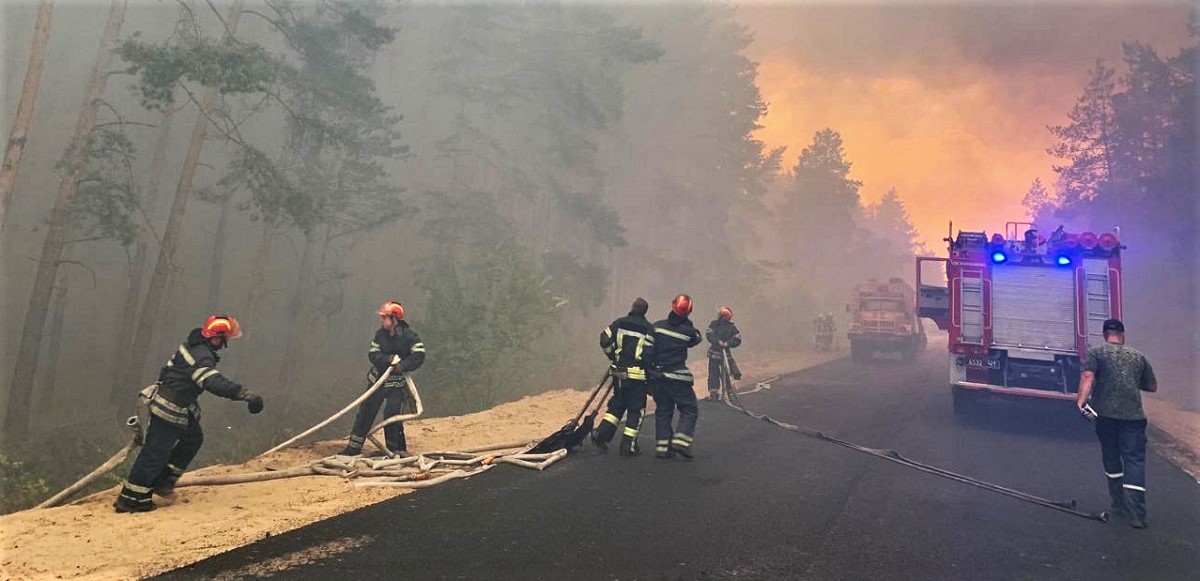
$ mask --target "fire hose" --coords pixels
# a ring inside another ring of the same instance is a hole
[[[382,387],[395,369],[398,363],[388,367],[368,390],[330,417],[282,443],[275,446],[258,456],[262,456],[276,452],[285,448],[327,426],[356,408],[363,402]],[[374,445],[390,457],[394,457],[394,453],[389,450],[375,438],[374,434],[384,427],[393,423],[414,419],[422,415],[424,410],[419,394],[411,378],[404,375],[405,386],[414,400],[416,409],[415,413],[401,414],[384,419],[369,430],[367,436]]]
[[[723,381],[727,383],[729,397],[723,398],[726,405],[753,418],[767,422],[779,428],[844,447],[927,473],[1062,512],[1095,521],[1108,522],[1110,516],[1106,511],[1094,512],[1087,512],[1077,509],[1076,500],[1058,501],[1045,498],[950,471],[910,459],[893,450],[867,447],[827,435],[820,431],[802,426],[786,423],[742,406],[738,397],[739,393],[733,389],[726,362],[723,357],[722,365]],[[766,388],[764,382],[759,382],[760,387]]]

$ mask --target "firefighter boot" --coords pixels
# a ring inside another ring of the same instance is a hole
[[[669,444],[671,440],[663,440],[661,439],[656,441],[656,457],[660,459],[669,459],[674,457],[674,453]]]
[[[1107,483],[1111,501],[1111,513],[1115,515],[1126,516],[1130,515],[1127,507],[1124,492],[1120,477],[1116,478],[1109,478]]]
[[[592,430],[589,436],[593,444],[602,452],[607,452],[608,444],[612,439],[615,434],[617,426],[606,417],[596,429]]]
[[[693,460],[694,456],[691,447],[693,438],[685,433],[677,432],[672,439],[670,443],[670,448],[676,453],[688,460]]]
[[[1143,529],[1148,526],[1144,491],[1125,489],[1125,503],[1128,509],[1130,516],[1130,523],[1133,528]]]
[[[151,498],[150,489],[131,484],[127,482],[123,487],[113,505],[116,513],[128,513],[147,512],[155,510],[157,507]]]
[[[623,435],[620,445],[619,455],[623,457],[634,457],[640,455],[640,450],[637,445],[637,440],[635,436]]]

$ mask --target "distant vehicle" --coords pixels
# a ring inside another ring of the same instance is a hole
[[[1119,232],[1069,234],[1060,227],[1046,240],[1031,222],[1008,222],[1005,234],[961,230],[953,240],[947,237],[948,257],[917,257],[918,313],[948,332],[950,384],[956,414],[970,413],[981,398],[996,396],[1074,401],[1077,393],[1082,361],[1088,347],[1103,342],[1102,322],[1109,318],[1121,318],[1122,271]],[[946,275],[931,285],[921,279],[924,263],[943,263]]]
[[[914,289],[901,279],[894,276],[884,283],[872,278],[855,286],[847,310],[851,315],[852,320],[848,335],[850,341],[852,359],[857,362],[869,361],[877,353],[890,353],[899,355],[902,360],[909,361],[928,345],[922,322],[917,315]]]

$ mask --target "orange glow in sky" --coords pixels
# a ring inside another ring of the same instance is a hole
[[[759,63],[758,85],[769,108],[758,135],[769,147],[786,146],[785,167],[790,168],[818,130],[829,127],[841,133],[852,177],[863,182],[862,201],[872,203],[894,186],[905,203],[923,242],[938,253],[950,219],[956,228],[998,230],[1007,222],[1027,219],[1021,200],[1035,177],[1051,189],[1055,181],[1054,160],[1045,150],[1056,142],[1046,126],[1066,123],[1098,57],[1123,74],[1121,42],[1137,40],[1154,45],[1162,56],[1172,55],[1187,42],[1187,6],[1182,3],[1138,7],[1083,4],[1040,7],[959,2],[951,6],[911,6],[751,5],[739,7],[739,18],[755,37],[746,56]]]

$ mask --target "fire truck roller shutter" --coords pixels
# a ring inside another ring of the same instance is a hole
[[[1076,351],[1076,328],[1075,319],[1076,294],[1073,268],[1006,265],[994,268],[992,272],[992,313],[993,341],[995,345],[1031,348],[1045,348],[1068,352]]]

